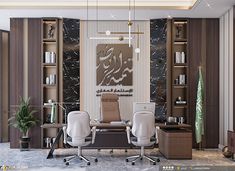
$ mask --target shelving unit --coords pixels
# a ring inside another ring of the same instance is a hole
[[[54,127],[53,126],[53,125],[58,123],[59,118],[58,120],[59,114],[57,107],[56,110],[56,119],[54,123],[51,123],[50,120],[51,106],[49,105],[45,105],[43,104],[48,103],[48,100],[52,100],[54,102],[58,102],[59,98],[59,83],[58,79],[59,77],[58,73],[59,61],[59,53],[58,48],[59,44],[58,35],[58,19],[49,19],[45,18],[47,19],[42,19],[42,47],[41,51],[42,51],[41,55],[42,59],[41,68],[41,90],[42,94],[41,101],[41,112],[42,110],[41,119],[41,125],[47,125],[47,127],[42,127],[41,133],[42,133],[41,143],[41,147],[44,148],[48,148],[50,147],[46,141],[53,141],[53,138],[55,138],[58,131],[58,129]]]
[[[188,98],[189,90],[188,86],[189,76],[189,66],[188,45],[188,20],[186,19],[173,19],[172,22],[172,38],[171,47],[172,51],[171,58],[172,56],[171,63],[171,83],[172,81],[171,90],[171,100],[172,98],[171,107],[171,115],[175,117],[179,117],[183,116],[185,119],[187,124],[189,120],[187,120],[189,112],[189,96]],[[182,102],[182,104],[176,104],[176,100],[178,102]]]

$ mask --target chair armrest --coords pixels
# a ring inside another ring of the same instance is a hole
[[[64,144],[67,144],[67,131],[66,133],[67,127],[65,126],[63,126],[62,130],[63,128],[64,141],[63,139]]]
[[[92,144],[94,144],[96,135],[96,126],[93,126],[91,130],[92,134]]]
[[[155,135],[156,142],[154,143],[158,144],[159,141],[158,136],[158,132],[160,129],[160,127],[158,126],[156,126]]]
[[[130,126],[126,126],[127,138],[129,144],[131,144],[130,135],[130,130],[131,132]]]

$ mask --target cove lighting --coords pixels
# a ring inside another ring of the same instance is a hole
[[[0,8],[83,8],[87,6],[87,4],[86,0],[69,1],[69,4],[67,0],[51,0],[43,1],[45,0],[40,1],[30,0],[26,1],[26,0],[19,1],[13,0],[1,0],[0,4]],[[198,0],[156,0],[136,0],[135,5],[138,8],[154,8],[173,9],[191,9],[197,1]],[[113,8],[122,7],[128,7],[128,4],[126,0],[100,0],[99,2],[99,6],[104,8],[115,7]],[[89,7],[96,7],[96,0],[89,0]]]

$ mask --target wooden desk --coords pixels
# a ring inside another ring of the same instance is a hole
[[[128,125],[124,124],[120,124],[100,123],[90,123],[91,127],[96,126],[96,129],[110,130],[108,131],[102,131],[98,132],[95,143],[88,146],[85,148],[112,148],[125,149],[130,148],[133,146],[130,144],[128,144],[125,130]],[[53,157],[53,153],[55,149],[56,144],[58,144],[60,139],[63,135],[63,131],[62,127],[67,125],[65,124],[43,124],[42,126],[41,124],[41,128],[58,128],[59,130],[55,140],[52,145],[48,154],[47,159],[48,159]],[[160,129],[191,129],[191,125],[186,124],[174,125],[166,125],[163,123],[156,123],[155,125],[160,127]],[[107,140],[107,137],[109,141],[104,141],[105,139]],[[120,130],[118,131],[113,131],[115,130]]]

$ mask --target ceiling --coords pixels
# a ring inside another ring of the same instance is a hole
[[[194,4],[195,0],[135,0],[136,8],[134,16],[133,5],[134,0],[131,0],[132,4],[132,19],[141,20],[147,20],[155,18],[183,17],[196,18],[218,18],[221,16],[235,4],[235,0],[199,0]],[[34,0],[0,0],[0,29],[9,30],[10,24],[9,17],[63,17],[76,18],[84,20],[87,20],[87,13],[86,0],[45,0],[40,0],[39,2]],[[98,20],[128,20],[128,0],[112,0],[112,4],[110,0],[98,0],[99,4],[104,3],[104,4],[99,6],[98,11]],[[88,12],[88,20],[97,20],[97,12],[95,7],[94,9],[94,3],[97,0],[89,0],[90,6]],[[185,8],[192,8],[188,10]],[[103,5],[106,3],[107,6]],[[113,7],[106,7],[111,6]]]

